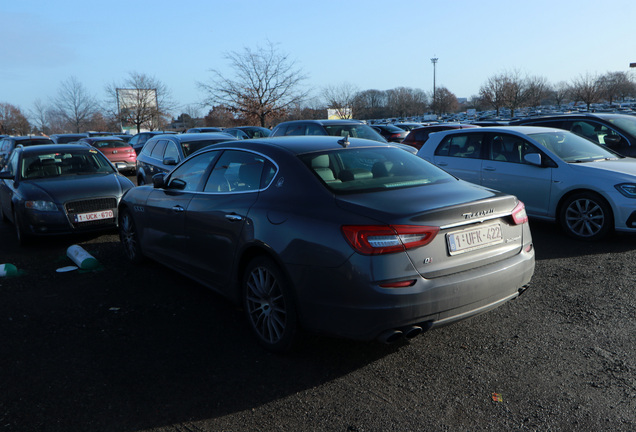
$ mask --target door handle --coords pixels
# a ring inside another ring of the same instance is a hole
[[[173,207],[172,206],[172,211],[177,213],[184,212],[185,210],[182,206],[178,205]]]
[[[440,162],[436,164],[439,166],[446,166],[449,164],[446,162]]]
[[[235,214],[227,214],[226,213],[225,218],[232,222],[235,222],[240,221],[244,218],[242,216]]]
[[[483,170],[486,171],[496,171],[496,168],[492,167],[484,167]]]

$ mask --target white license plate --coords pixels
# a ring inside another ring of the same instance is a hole
[[[104,219],[114,218],[114,214],[112,210],[104,210],[104,211],[84,213],[75,215],[75,222],[85,222]]]
[[[472,228],[447,234],[447,240],[449,251],[451,255],[462,253],[482,248],[503,242],[501,224],[489,224],[491,225],[481,226],[477,228]]]

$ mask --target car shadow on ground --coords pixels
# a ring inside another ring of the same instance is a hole
[[[605,238],[597,241],[584,241],[571,238],[567,236],[557,224],[548,222],[531,219],[530,222],[531,230],[536,253],[536,259],[539,261],[560,258],[566,258],[578,256],[607,254],[618,253],[635,250],[636,248],[636,235],[629,233],[614,233],[609,235]]]
[[[56,273],[55,268],[69,264],[59,260],[68,244],[49,242],[44,247],[28,247],[32,254],[41,255],[39,264],[21,261],[28,271],[20,277],[0,280],[0,334],[5,335],[0,363],[0,380],[3,390],[0,400],[0,416],[7,430],[130,430],[149,429],[191,420],[215,418],[254,408],[320,385],[366,365],[399,349],[400,345],[384,345],[310,336],[290,355],[276,355],[263,350],[251,336],[241,310],[204,287],[152,261],[136,268],[126,262],[116,241],[81,244],[103,265],[99,271]]]

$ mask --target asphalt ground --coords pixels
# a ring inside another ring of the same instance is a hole
[[[150,262],[136,268],[125,260],[116,233],[82,237],[48,239],[27,247],[18,247],[11,225],[0,224],[0,263],[12,263],[21,270],[20,276],[0,279],[0,431],[483,431],[521,430],[544,431],[636,431],[636,301],[634,291],[636,252],[636,236],[617,235],[597,243],[576,242],[564,236],[555,225],[530,221],[537,253],[536,271],[530,289],[519,298],[489,313],[420,335],[411,341],[390,346],[308,335],[295,353],[283,356],[264,352],[251,336],[241,311],[223,298],[163,266]],[[97,270],[59,273],[55,270],[74,264],[66,255],[67,247],[78,243],[101,263]]]

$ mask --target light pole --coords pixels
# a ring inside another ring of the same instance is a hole
[[[433,72],[434,70],[433,77],[433,104],[435,107],[436,99],[436,64],[439,58],[435,57],[430,59],[433,65]]]

